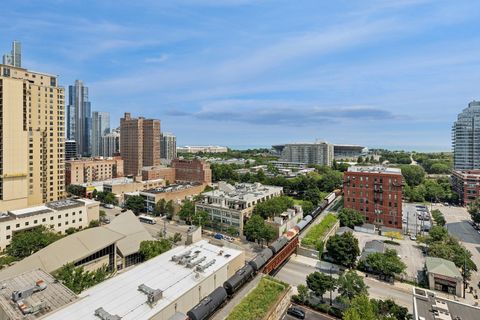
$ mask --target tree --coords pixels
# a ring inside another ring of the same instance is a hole
[[[323,197],[323,195],[319,188],[315,187],[316,188],[310,188],[305,191],[303,197],[304,200],[309,201],[314,205],[317,206],[320,201]]]
[[[143,197],[135,195],[134,196],[130,196],[126,199],[125,204],[125,208],[130,210],[134,212],[133,213],[137,215],[141,212],[144,211],[145,206]]]
[[[93,221],[92,219],[89,223],[88,228],[90,228],[99,227],[100,225],[100,221],[95,219]]]
[[[172,200],[169,200],[166,204],[165,208],[166,214],[167,219],[172,220],[175,212],[174,204]]]
[[[270,242],[276,237],[276,233],[273,227],[265,223],[264,219],[258,214],[253,214],[244,226],[244,230],[245,234],[250,241],[255,241],[259,243],[259,244],[263,241]]]
[[[354,209],[346,208],[344,208],[339,211],[337,216],[340,221],[340,225],[352,228],[363,224],[365,220],[365,218],[361,213]]]
[[[355,238],[351,232],[347,232],[341,235],[335,235],[329,238],[326,245],[327,255],[331,258],[338,264],[351,268],[355,266],[356,260],[360,252],[357,238]]]
[[[427,244],[431,244],[436,242],[440,242],[446,240],[448,236],[448,232],[447,229],[441,226],[433,226],[430,230],[428,234],[428,236],[426,240]]]
[[[397,305],[394,301],[390,299],[384,300],[380,300],[372,299],[371,302],[375,304],[378,316],[386,320],[406,320],[413,319],[412,315],[408,313],[408,309],[404,307]]]
[[[106,265],[94,271],[85,271],[83,267],[77,267],[72,263],[68,263],[60,268],[55,274],[55,278],[63,284],[74,292],[78,294],[86,289],[95,285],[105,280],[111,273]]]
[[[279,196],[281,197],[276,197],[257,204],[253,210],[253,213],[261,216],[265,219],[274,217],[279,215],[284,212],[288,209],[293,207],[294,203],[293,199],[289,197],[285,196]]]
[[[76,229],[73,227],[71,227],[67,229],[66,228],[65,233],[68,235],[70,235],[76,232]]]
[[[371,301],[366,294],[362,294],[353,298],[348,307],[343,314],[343,320],[377,320],[379,319],[378,315],[376,311],[376,305],[373,303]]]
[[[101,203],[117,205],[118,204],[118,200],[116,198],[114,193],[106,192],[107,191],[103,191],[101,192],[97,192],[96,196],[96,200],[100,201]]]
[[[71,194],[72,195],[79,196],[79,197],[83,196],[83,188],[82,186],[70,184],[70,185],[67,186],[67,192]]]
[[[396,250],[391,249],[387,249],[385,253],[372,253],[367,256],[364,260],[360,261],[360,269],[367,271],[369,270],[376,274],[382,274],[388,276],[393,276],[396,274],[400,274],[404,272],[406,268],[405,264],[398,256]]]
[[[206,223],[209,217],[209,215],[206,211],[200,210],[199,210],[195,212],[192,218],[192,224],[203,227]]]
[[[305,303],[307,301],[308,297],[308,292],[309,288],[306,286],[302,284],[301,284],[297,286],[298,296],[298,297],[302,303]]]
[[[97,193],[98,193],[97,189],[94,189],[92,193],[92,198],[95,199],[96,199]]]
[[[261,231],[261,239],[267,243],[267,244],[269,243],[277,237],[277,235],[276,231],[273,226],[264,223],[263,229]]]
[[[142,241],[140,244],[139,252],[144,259],[144,260],[148,260],[167,251],[171,249],[172,245],[172,242],[166,239],[161,239],[159,240],[152,240]]]
[[[437,209],[435,209],[431,211],[432,217],[433,219],[437,224],[438,225],[443,227],[444,225],[445,227],[446,221],[441,211]]]
[[[182,240],[182,235],[178,232],[174,234],[172,238],[171,236],[169,239],[169,241],[171,241],[173,245],[174,243],[174,245]]]
[[[413,165],[403,165],[401,167],[400,166],[403,177],[405,178],[407,184],[412,187],[420,185],[424,180],[425,174],[425,172],[421,166]]]
[[[45,247],[61,238],[62,236],[48,229],[44,226],[39,226],[31,229],[17,232],[13,234],[12,240],[10,244],[6,250],[7,254],[18,259],[22,259]]]
[[[314,272],[309,274],[306,279],[307,287],[315,293],[316,295],[321,297],[323,302],[323,296],[327,291],[331,291],[335,290],[336,286],[336,279],[330,276],[323,273],[318,272]]]
[[[185,200],[179,212],[178,211],[178,216],[183,220],[190,224],[192,223],[192,219],[195,214],[195,206],[193,202],[189,200]]]
[[[468,206],[468,211],[471,216],[472,220],[476,223],[480,223],[480,198],[476,198],[475,200],[471,202]]]
[[[166,200],[162,198],[156,203],[154,208],[153,213],[156,216],[160,216],[165,214],[166,212]]]
[[[368,295],[368,288],[365,284],[362,277],[357,274],[353,269],[348,271],[341,274],[337,281],[338,285],[338,293],[341,295],[337,298],[341,301],[348,304],[354,297],[360,295],[365,294],[363,295]]]
[[[314,206],[312,202],[307,200],[303,200],[301,204],[302,209],[304,217],[305,216],[309,214],[314,210]]]

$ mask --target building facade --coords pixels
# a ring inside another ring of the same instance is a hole
[[[83,81],[79,80],[76,80],[74,85],[69,86],[69,103],[67,107],[67,138],[77,141],[77,151],[80,156],[90,156],[91,152],[91,128],[92,124],[91,111],[91,106],[88,95],[88,87],[84,86]]]
[[[17,41],[13,41],[12,44],[12,49],[10,54],[5,54],[3,57],[3,64],[21,68],[22,67],[21,62],[21,43]]]
[[[75,159],[77,156],[77,150],[76,141],[74,140],[66,140],[65,143],[65,159],[68,160]]]
[[[160,156],[162,160],[164,159],[168,161],[170,161],[176,158],[177,154],[176,147],[176,136],[171,133],[161,133],[161,154]]]
[[[326,142],[318,141],[314,143],[304,143],[286,144],[283,149],[281,153],[280,161],[287,162],[303,163],[308,164],[326,165],[331,166],[334,158],[334,150],[333,145]]]
[[[142,168],[142,180],[164,179],[166,181],[171,182],[195,182],[203,184],[211,184],[212,180],[212,174],[209,163],[199,159],[188,160],[180,159],[174,159],[171,163],[171,167],[160,166],[146,167]]]
[[[103,156],[103,148],[102,137],[110,132],[110,115],[108,112],[104,112],[94,111],[92,114],[92,127],[91,142],[92,156]]]
[[[269,186],[258,183],[251,184],[247,183],[236,184],[235,186],[223,182],[219,182],[218,189],[203,193],[204,199],[196,203],[195,208],[196,211],[203,211],[207,212],[212,228],[222,231],[232,228],[236,229],[240,235],[243,235],[243,229],[244,223],[250,216],[256,204],[281,195],[283,194],[283,187]]]
[[[116,178],[123,177],[123,160],[119,157],[112,158],[98,158],[71,160],[66,161],[65,166],[66,185],[74,184],[78,185],[79,184],[88,183]]]
[[[228,148],[227,147],[219,146],[186,146],[182,147],[177,147],[177,152],[184,153],[221,153],[228,152]]]
[[[120,134],[119,130],[116,130],[105,135],[101,137],[102,143],[102,156],[106,157],[110,157],[120,155]]]
[[[0,213],[0,249],[3,250],[10,244],[13,234],[20,231],[30,229],[41,225],[54,230],[63,234],[68,228],[83,228],[87,227],[90,221],[99,219],[99,202],[84,199],[78,200],[66,199],[47,203],[43,205],[8,211]]]
[[[0,144],[0,210],[10,210],[57,200],[64,196],[64,130],[65,126],[64,117],[64,89],[58,85],[58,80],[56,76],[43,73],[31,72],[26,69],[5,65],[0,65],[0,135],[1,139]]]
[[[463,296],[463,279],[461,274],[455,264],[451,261],[440,258],[434,257],[426,257],[425,264],[425,268],[428,280],[429,288],[433,290],[441,291],[461,297]]]
[[[472,101],[468,105],[458,116],[457,121],[455,121],[452,127],[452,147],[454,155],[454,170],[471,170],[480,169],[480,102],[476,101]]]
[[[453,191],[458,195],[460,202],[464,205],[468,205],[478,197],[480,196],[480,170],[453,170],[451,177],[451,183]]]
[[[344,174],[343,190],[344,192],[344,207],[354,209],[358,211],[365,216],[367,223],[371,223],[381,227],[395,228],[402,229],[402,207],[403,185],[403,177],[399,168],[374,167],[359,167],[349,167]]]
[[[334,159],[341,160],[355,160],[360,156],[365,155],[368,153],[368,149],[366,147],[357,145],[344,145],[336,144],[333,146],[334,152]]]
[[[130,113],[125,113],[124,117],[120,121],[120,146],[122,157],[124,160],[124,171],[125,175],[139,176],[143,167],[148,166],[156,166],[160,165],[160,120],[154,119],[146,119],[142,117],[136,118],[132,118]]]

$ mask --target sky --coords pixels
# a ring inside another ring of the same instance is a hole
[[[133,115],[161,119],[162,131],[176,133],[178,145],[211,144],[244,147],[321,140],[395,149],[413,149],[427,151],[447,151],[451,149],[451,126],[457,115],[471,100],[480,99],[480,1],[406,0],[335,1],[317,0],[219,0],[53,1],[3,0],[0,24],[0,54],[9,52],[12,40],[22,41],[23,65],[27,69],[59,75],[61,85],[67,87],[77,79],[82,79],[89,88],[92,110],[110,112],[112,125],[116,127],[125,111]]]

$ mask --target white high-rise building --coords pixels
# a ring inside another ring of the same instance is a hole
[[[468,105],[458,116],[457,121],[455,121],[452,127],[452,147],[454,155],[454,170],[465,170],[480,169],[480,102],[476,101],[472,101]]]
[[[176,137],[174,134],[165,132],[161,134],[161,159],[169,160],[170,161],[177,157],[176,148]]]
[[[282,151],[280,160],[286,162],[292,162],[308,164],[328,165],[329,167],[332,163],[334,158],[334,149],[333,145],[323,141],[317,141],[314,143],[301,143],[285,144],[285,145]]]

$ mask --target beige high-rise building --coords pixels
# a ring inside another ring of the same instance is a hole
[[[154,119],[146,119],[142,117],[136,118],[132,118],[130,113],[125,113],[124,117],[120,121],[120,145],[121,155],[124,161],[124,175],[130,175],[139,176],[143,167],[148,166],[156,166],[160,165],[160,120]]]
[[[64,88],[58,86],[57,76],[29,71],[23,68],[0,64],[0,211],[12,210],[57,200],[64,196]]]

